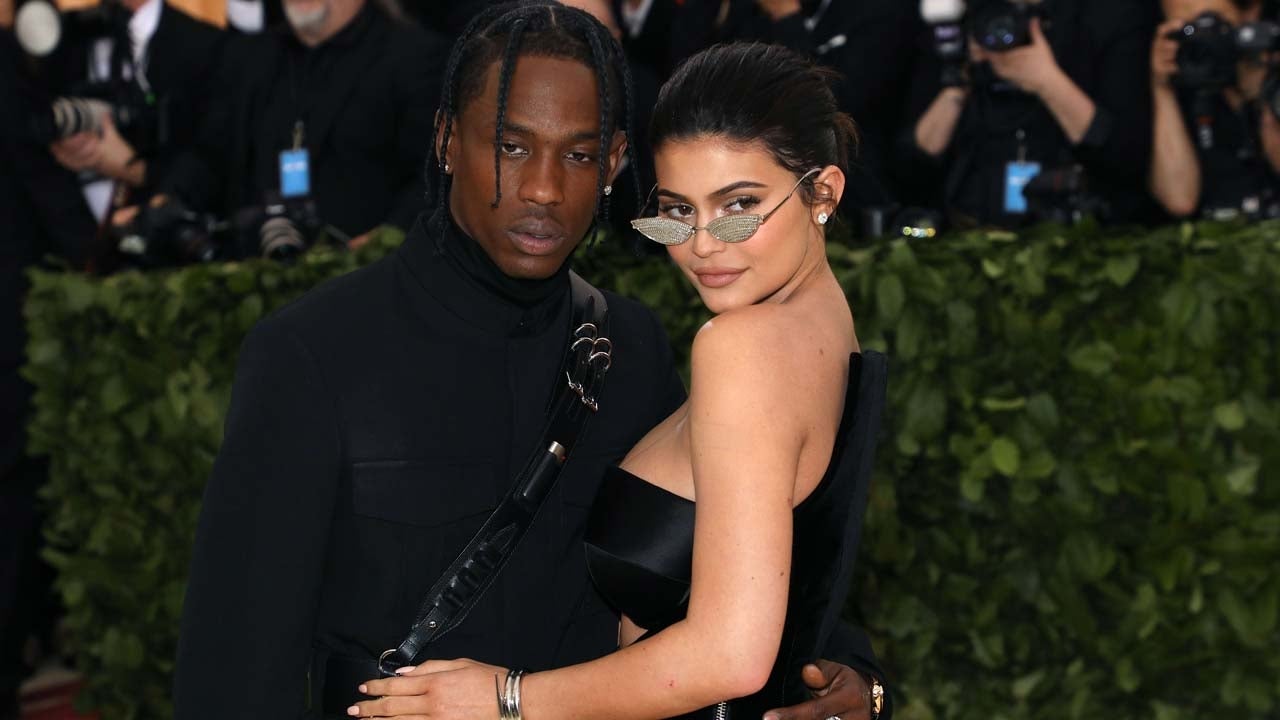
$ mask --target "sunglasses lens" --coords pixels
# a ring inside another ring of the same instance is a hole
[[[664,245],[676,245],[684,243],[693,233],[693,228],[687,224],[679,221],[665,218],[642,218],[631,221],[632,227],[649,239]]]
[[[707,229],[710,233],[723,242],[732,243],[737,243],[745,241],[754,235],[762,223],[763,219],[761,215],[733,215],[719,218],[708,224]]]

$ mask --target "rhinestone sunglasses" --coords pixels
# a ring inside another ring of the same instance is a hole
[[[711,221],[702,228],[676,219],[657,217],[648,217],[631,220],[631,227],[649,239],[667,246],[680,245],[692,238],[698,230],[705,230],[720,241],[728,243],[741,243],[752,237],[762,225],[786,203],[804,181],[819,172],[821,168],[814,168],[801,177],[786,196],[774,208],[764,215],[754,214],[739,214],[722,216]],[[650,200],[653,194],[651,190]]]

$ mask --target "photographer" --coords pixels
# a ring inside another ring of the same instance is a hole
[[[183,155],[163,182],[165,192],[189,208],[229,218],[284,197],[304,199],[324,223],[361,243],[368,233],[386,222],[406,229],[424,206],[423,176],[444,61],[443,41],[411,24],[391,0],[285,0],[286,25],[255,36],[235,37],[229,43],[211,111],[202,127],[196,149]]]
[[[23,653],[31,637],[49,634],[56,606],[51,590],[52,570],[39,559],[41,511],[36,492],[45,479],[44,465],[25,456],[25,431],[32,389],[19,373],[26,360],[26,339],[21,310],[28,285],[26,272],[47,256],[56,255],[75,267],[81,263],[84,243],[91,239],[96,225],[79,195],[75,179],[56,165],[43,148],[21,139],[28,115],[35,111],[36,88],[26,69],[26,59],[8,29],[12,18],[10,0],[0,0],[0,718],[16,717],[18,684],[30,671]]]
[[[963,36],[957,40],[958,53],[968,66],[957,68],[932,52],[918,64],[912,95],[912,124],[901,142],[905,146],[902,180],[918,202],[944,209],[952,223],[960,226],[991,225],[1014,227],[1040,219],[1074,219],[1087,213],[1111,220],[1130,220],[1143,209],[1142,181],[1150,148],[1149,121],[1150,101],[1145,74],[1151,19],[1142,4],[1104,0],[1045,0],[1039,3],[1015,3],[1008,0],[984,0],[970,5]],[[1047,198],[1033,205],[1028,187],[1048,187]]]
[[[56,78],[52,89],[59,95],[100,99],[106,103],[87,110],[97,116],[78,121],[88,128],[53,141],[48,149],[62,166],[86,176],[99,176],[115,183],[121,204],[144,202],[154,193],[158,178],[163,177],[176,155],[194,143],[197,120],[208,112],[207,90],[222,47],[223,32],[195,19],[162,0],[107,0],[92,12],[97,16],[94,23],[77,22],[73,15],[64,16],[62,42],[47,62]]]
[[[1210,217],[1275,216],[1280,165],[1280,123],[1267,103],[1258,102],[1268,70],[1265,53],[1248,53],[1239,48],[1235,28],[1260,20],[1262,0],[1201,0],[1177,3],[1164,1],[1166,20],[1157,30],[1151,56],[1151,82],[1154,104],[1154,146],[1149,181],[1152,194],[1171,217],[1184,218],[1199,214]]]

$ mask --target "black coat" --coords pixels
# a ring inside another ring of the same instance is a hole
[[[182,155],[160,184],[192,207],[227,217],[246,207],[262,205],[268,194],[279,190],[279,153],[291,147],[295,120],[305,122],[304,145],[310,153],[311,193],[321,219],[354,236],[388,222],[407,229],[424,206],[423,171],[427,157],[447,46],[442,39],[406,22],[397,22],[368,4],[346,28],[317,48],[306,50],[287,29],[278,28],[259,35],[229,37],[210,112],[203,121],[195,151]]]
[[[224,442],[206,491],[186,600],[176,679],[176,718],[294,718],[303,716],[307,668],[314,652],[373,657],[400,642],[423,595],[498,502],[541,434],[544,412],[569,329],[568,289],[528,309],[501,299],[458,272],[419,224],[399,252],[370,267],[329,283],[260,323],[243,344]],[[652,312],[629,300],[607,293],[615,358],[598,414],[512,561],[465,622],[435,646],[435,658],[470,657],[509,666],[545,669],[601,656],[616,645],[616,618],[589,585],[580,534],[604,466],[617,460],[684,400],[667,339]]]
[[[23,450],[23,427],[30,388],[19,376],[19,368],[25,361],[25,336],[21,306],[26,289],[25,271],[46,255],[58,255],[74,265],[82,264],[86,247],[92,240],[97,227],[84,202],[74,176],[58,166],[46,150],[22,139],[32,116],[46,100],[25,71],[25,59],[10,33],[0,33],[0,478],[16,463]]]

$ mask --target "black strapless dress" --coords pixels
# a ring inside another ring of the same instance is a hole
[[[768,682],[760,692],[681,716],[681,720],[757,719],[769,709],[791,705],[810,698],[799,676],[803,665],[821,656],[846,599],[866,503],[875,440],[884,399],[885,359],[881,354],[870,352],[852,356],[844,412],[828,471],[813,492],[795,508],[789,603],[779,654]],[[695,504],[647,482],[615,466],[608,469],[589,516],[585,536],[587,563],[593,580],[606,600],[646,631],[645,638],[686,617],[690,588]]]

